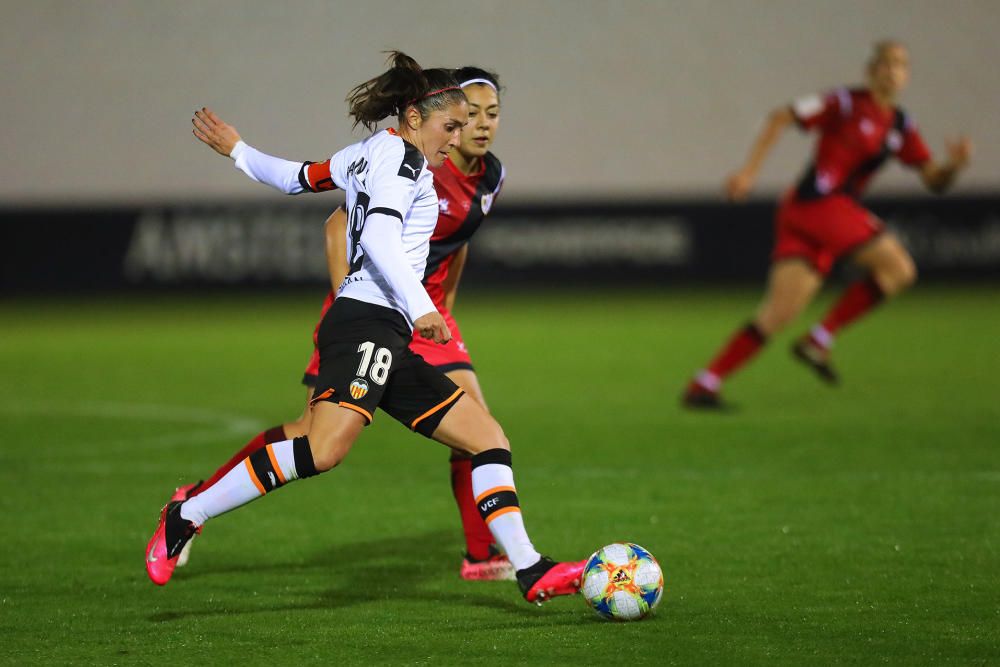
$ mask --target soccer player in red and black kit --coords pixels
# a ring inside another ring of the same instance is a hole
[[[918,172],[927,187],[938,194],[947,190],[971,156],[971,142],[964,137],[947,144],[948,161],[935,162],[911,119],[895,102],[909,80],[910,68],[907,47],[893,40],[876,43],[867,70],[867,88],[837,89],[824,96],[809,96],[772,112],[744,167],[728,179],[727,192],[734,201],[743,200],[752,188],[760,166],[783,131],[793,123],[820,134],[812,161],[801,181],[782,198],[776,216],[776,235],[767,292],[751,323],[738,330],[705,368],[695,375],[683,394],[683,404],[693,408],[725,408],[719,393],[723,380],[756,355],[770,337],[792,322],[813,299],[836,260],[848,258],[868,273],[865,277],[849,286],[823,319],[792,345],[793,355],[832,385],[839,379],[830,362],[830,351],[840,330],[915,282],[915,263],[897,238],[885,229],[881,221],[857,201],[873,174],[892,156]]]
[[[468,251],[468,242],[490,210],[503,185],[505,171],[499,160],[489,151],[499,124],[499,81],[496,74],[476,67],[463,67],[454,72],[468,100],[469,122],[462,132],[460,144],[439,167],[431,166],[439,204],[437,224],[431,239],[423,283],[433,302],[448,324],[453,337],[445,344],[434,343],[415,333],[409,348],[444,373],[485,408],[486,403],[469,355],[452,312],[458,284]],[[472,492],[471,457],[456,451],[450,459],[452,488],[461,517],[467,550],[459,572],[462,578],[472,580],[514,579],[514,571],[507,556],[499,552],[489,529],[482,519]],[[319,370],[319,353],[315,346],[319,328],[318,323],[314,333],[314,349],[302,379],[308,390],[306,407],[300,419],[261,432],[204,483],[180,487],[174,499],[193,497],[210,486],[246,457],[268,444],[307,433],[311,411],[309,405]],[[333,285],[339,286],[347,273],[346,246],[347,213],[341,207],[327,219],[326,228],[328,264]],[[321,321],[336,298],[336,287],[327,296],[320,315]],[[188,553],[186,549],[178,564],[186,564]]]

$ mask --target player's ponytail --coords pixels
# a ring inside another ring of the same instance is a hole
[[[432,110],[444,108],[465,98],[451,72],[440,68],[423,70],[414,59],[399,51],[391,51],[389,57],[390,69],[378,76],[355,87],[347,97],[351,115],[355,121],[354,125],[362,124],[370,130],[374,130],[378,122],[394,114],[402,122],[405,109],[411,105],[417,108],[422,118],[426,118]]]

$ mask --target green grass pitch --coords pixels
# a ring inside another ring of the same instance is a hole
[[[123,298],[88,301],[0,301],[0,529],[0,661],[9,664],[834,664],[998,664],[1000,648],[1000,287],[921,287],[844,334],[835,355],[846,382],[835,390],[822,385],[789,357],[788,342],[829,303],[830,295],[726,387],[741,411],[727,416],[684,413],[676,402],[685,380],[752,311],[757,291],[662,291],[621,297],[611,291],[528,296],[472,292],[460,295],[457,311],[490,405],[512,441],[516,479],[527,525],[537,547],[556,558],[583,558],[605,543],[630,539],[652,550],[664,567],[667,593],[655,616],[637,624],[601,622],[578,598],[560,598],[539,609],[524,602],[510,582],[469,583],[457,578],[463,542],[449,489],[446,449],[409,432],[380,412],[341,467],[317,479],[299,483],[210,523],[194,546],[191,564],[160,589],[144,576],[143,553],[160,507],[175,485],[205,476],[257,431],[298,415],[305,398],[299,383],[322,294]]]

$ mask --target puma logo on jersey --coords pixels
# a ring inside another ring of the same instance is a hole
[[[416,149],[410,150],[408,149],[396,175],[416,181],[423,168],[424,162],[424,158]]]

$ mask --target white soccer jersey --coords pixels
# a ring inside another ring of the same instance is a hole
[[[432,174],[422,153],[392,130],[383,130],[336,153],[330,160],[319,164],[292,162],[266,155],[240,142],[232,153],[236,166],[252,178],[290,194],[334,189],[334,184],[347,193],[346,208],[348,212],[347,253],[350,270],[337,295],[395,309],[403,314],[411,327],[417,318],[436,309],[420,282],[426,265],[430,238],[437,224],[438,204]],[[383,224],[387,218],[398,220],[402,233],[392,224]],[[365,230],[370,215],[379,223]]]
[[[348,213],[347,256],[350,271],[338,291],[338,295],[392,308],[404,314],[412,327],[412,319],[425,313],[412,312],[412,305],[403,301],[404,295],[393,292],[383,271],[372,262],[365,250],[362,238],[366,219],[377,212],[398,219],[402,224],[401,241],[408,265],[419,283],[424,273],[431,236],[436,226],[438,214],[438,200],[433,184],[433,175],[420,151],[393,132],[386,130],[337,152],[330,161],[330,173],[334,182],[347,193],[346,209]],[[429,312],[434,309],[428,296]]]

